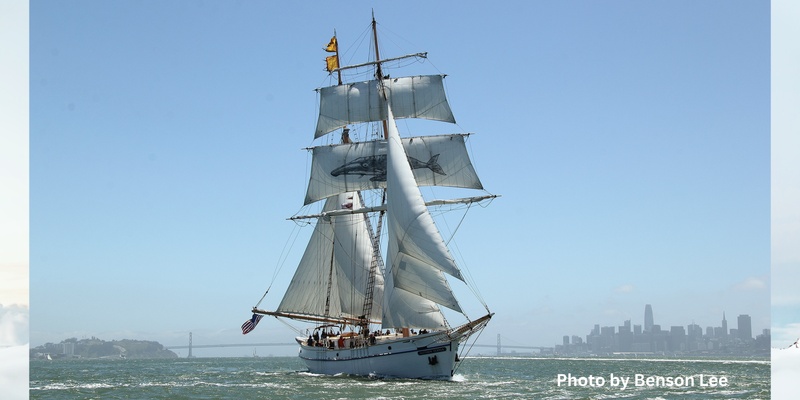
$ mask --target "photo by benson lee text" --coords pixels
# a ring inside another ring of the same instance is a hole
[[[609,387],[624,390],[630,387],[702,387],[711,388],[728,386],[729,382],[726,376],[707,375],[703,374],[689,375],[668,376],[637,374],[629,376],[616,375],[612,373],[607,377],[598,375],[578,376],[569,373],[565,374],[557,374],[556,379],[557,386],[576,387]]]

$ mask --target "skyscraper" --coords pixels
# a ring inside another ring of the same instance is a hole
[[[737,327],[738,337],[743,340],[752,340],[751,316],[742,314],[744,315],[739,315],[737,321],[738,325]]]
[[[725,312],[723,312],[722,329],[722,335],[723,337],[727,337],[728,333],[727,321],[725,317]]]
[[[645,308],[644,319],[644,331],[647,332],[651,332],[653,327],[654,323],[652,308],[650,304],[646,304]]]

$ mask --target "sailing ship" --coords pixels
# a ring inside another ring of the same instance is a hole
[[[493,315],[486,303],[479,299],[486,313],[474,319],[467,318],[445,275],[466,285],[466,281],[435,224],[429,208],[446,205],[470,205],[498,197],[485,191],[471,163],[465,145],[466,134],[454,134],[400,138],[396,119],[415,118],[456,123],[445,96],[442,74],[391,78],[383,73],[382,66],[391,61],[427,57],[426,52],[381,60],[378,49],[376,23],[373,15],[371,28],[376,60],[362,64],[339,67],[339,50],[335,33],[325,50],[334,54],[326,58],[327,70],[338,75],[338,84],[318,89],[320,104],[315,139],[336,132],[341,133],[341,144],[313,146],[311,173],[304,205],[325,201],[320,213],[289,218],[316,221],[314,231],[282,300],[274,311],[258,308],[263,298],[252,309],[253,317],[242,326],[243,333],[249,333],[264,315],[312,323],[313,327],[295,339],[299,346],[299,355],[312,373],[431,379],[451,379],[459,363],[460,346],[485,327]],[[425,201],[421,186],[443,186],[484,190],[482,196]],[[342,72],[359,68],[373,68],[375,75],[372,80],[342,83]],[[350,131],[372,123],[376,138],[363,141],[352,141]],[[465,321],[459,325],[450,326],[441,307],[451,310]],[[368,205],[364,193],[370,193],[377,202]],[[387,227],[385,241],[381,240],[384,222]],[[385,259],[380,248],[383,241],[387,248]]]

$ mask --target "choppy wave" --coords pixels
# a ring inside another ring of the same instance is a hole
[[[477,357],[463,360],[451,381],[433,381],[340,375],[332,376],[308,373],[297,358],[144,360],[110,361],[96,360],[62,361],[32,361],[30,371],[30,399],[124,399],[136,398],[159,399],[243,399],[268,398],[327,399],[434,399],[493,398],[575,399],[582,398],[607,399],[651,399],[666,398],[711,399],[719,398],[765,399],[770,397],[770,363],[739,362],[728,360],[661,360],[579,359]],[[725,376],[730,382],[728,386],[712,388],[697,385],[681,387],[614,387],[608,383],[599,387],[558,384],[557,375],[609,377],[613,374],[631,378],[635,375],[692,377],[698,382],[700,376]]]
[[[498,356],[480,356],[475,358],[497,360],[529,360],[533,361],[550,360],[579,361],[599,361],[622,362],[653,362],[676,363],[689,363],[693,364],[704,363],[717,363],[740,364],[758,364],[769,365],[771,360],[745,359],[700,359],[670,358],[619,358],[597,357],[526,357],[518,356],[514,357]]]

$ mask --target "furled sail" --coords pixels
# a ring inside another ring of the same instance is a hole
[[[351,214],[319,219],[300,263],[277,311],[297,314],[355,318],[362,315],[370,267],[373,255],[373,248],[364,215],[358,214]],[[324,207],[327,211],[343,208],[360,208],[361,204],[357,195],[353,193],[345,193],[328,198]],[[384,284],[381,271],[376,271],[373,293],[373,305],[370,320],[380,320]]]
[[[432,310],[438,304],[462,312],[460,307],[443,274],[447,273],[463,281],[462,276],[433,221],[417,186],[394,120],[390,103],[387,107],[388,123],[387,166],[387,197],[388,245],[383,327],[412,326],[435,329],[439,326],[425,326],[440,317]]]
[[[311,174],[305,200],[307,204],[344,192],[371,189],[385,188],[387,165],[386,160],[387,144],[385,140],[313,147]],[[456,134],[405,138],[401,139],[416,181],[418,186],[443,186],[478,189],[483,188],[466,151],[464,135]]]
[[[377,79],[318,89],[320,94],[320,111],[315,134],[315,138],[352,123],[367,122],[386,120],[386,101],[379,92],[380,83]],[[393,107],[395,118],[420,118],[454,123],[455,121],[445,95],[442,75],[427,75],[421,76],[382,79],[383,83],[390,91],[389,100]]]

